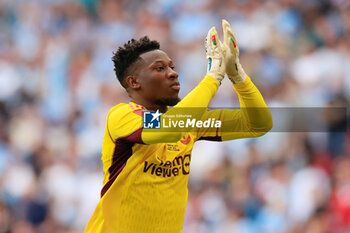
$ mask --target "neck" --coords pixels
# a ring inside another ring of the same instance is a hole
[[[167,111],[168,107],[165,105],[159,105],[152,103],[148,102],[147,100],[141,99],[135,99],[131,98],[131,101],[139,105],[145,106],[144,107],[148,110],[153,111],[157,111],[158,109],[161,113],[165,113]]]

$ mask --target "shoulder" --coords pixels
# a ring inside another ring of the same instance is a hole
[[[113,107],[109,112],[107,116],[107,129],[113,140],[130,135],[135,132],[139,132],[143,125],[143,119],[142,114],[143,107],[132,103],[122,103]]]
[[[144,108],[143,106],[137,105],[133,103],[121,103],[117,105],[113,107],[112,107],[107,116],[107,120],[111,119],[115,120],[116,119],[121,119],[125,117],[130,116],[128,117],[137,116],[142,117],[142,111]]]

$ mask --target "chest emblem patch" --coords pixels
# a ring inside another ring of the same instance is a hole
[[[187,137],[184,135],[180,141],[182,143],[186,145],[187,144],[191,141],[191,139],[190,135],[187,135]]]

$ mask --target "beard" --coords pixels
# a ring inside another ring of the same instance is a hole
[[[173,106],[177,104],[179,102],[180,102],[181,99],[178,97],[174,98],[166,98],[158,100],[156,100],[155,104],[162,106]]]

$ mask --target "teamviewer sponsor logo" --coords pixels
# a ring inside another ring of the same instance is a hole
[[[171,177],[181,175],[188,175],[190,171],[190,168],[191,154],[188,154],[184,155],[180,155],[176,157],[171,161],[170,160],[164,161],[162,159],[160,163],[155,163],[147,161],[145,161],[144,166],[143,172],[146,173],[160,177]]]
[[[143,128],[146,129],[159,129],[161,126],[161,114],[158,109],[156,112],[152,111],[144,111],[143,114]]]

